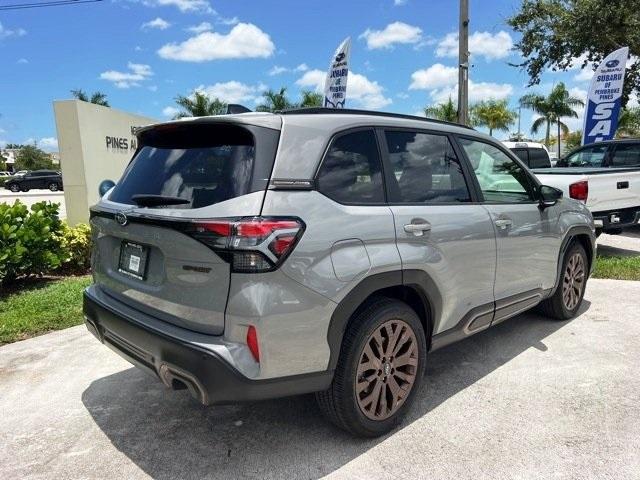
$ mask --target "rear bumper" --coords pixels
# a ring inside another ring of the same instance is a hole
[[[595,227],[604,231],[621,229],[630,227],[640,223],[640,205],[639,207],[635,207],[617,210],[597,212],[593,212]]]
[[[106,303],[93,286],[84,291],[83,307],[86,327],[95,337],[131,363],[159,377],[166,386],[175,389],[188,388],[192,395],[204,405],[218,404],[260,400],[314,392],[328,388],[333,378],[330,371],[271,379],[255,380],[245,377],[226,360],[228,356],[228,347],[222,343],[203,346],[202,342],[189,342],[153,329],[129,315],[125,315]]]

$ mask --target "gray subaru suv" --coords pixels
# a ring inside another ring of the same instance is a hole
[[[188,119],[145,127],[138,131],[138,148],[122,177],[91,210],[93,284],[83,293],[86,326],[101,341],[135,365],[151,372],[171,389],[187,389],[204,405],[256,400],[315,392],[320,409],[338,426],[360,436],[378,436],[396,427],[419,393],[429,352],[475,334],[537,305],[552,319],[571,319],[579,310],[595,253],[593,219],[585,206],[540,183],[516,156],[494,139],[465,127],[416,117],[351,110],[304,109],[276,113],[248,113]]]

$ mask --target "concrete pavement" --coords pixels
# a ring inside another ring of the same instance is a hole
[[[185,392],[169,392],[154,378],[132,367],[94,339],[83,326],[0,347],[0,479],[80,478],[93,479],[253,478],[314,479],[326,476],[333,479],[514,479],[640,479],[640,323],[638,317],[640,282],[590,280],[582,314],[572,321],[556,323],[529,312],[430,355],[425,385],[404,427],[383,439],[371,440],[354,439],[328,425],[320,416],[311,396],[249,404],[202,408]]]

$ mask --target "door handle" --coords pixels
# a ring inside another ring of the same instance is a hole
[[[499,228],[503,230],[508,228],[512,226],[513,222],[509,219],[498,219],[496,220],[495,221],[495,225]]]
[[[404,225],[404,231],[407,233],[412,233],[416,236],[422,236],[426,232],[431,230],[431,223],[424,221],[418,221],[417,220],[415,224],[413,220],[412,223]]]

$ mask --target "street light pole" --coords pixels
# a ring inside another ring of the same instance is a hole
[[[458,123],[466,125],[468,122],[468,88],[469,56],[468,41],[469,19],[469,0],[460,0],[459,38],[459,67],[458,90]]]

